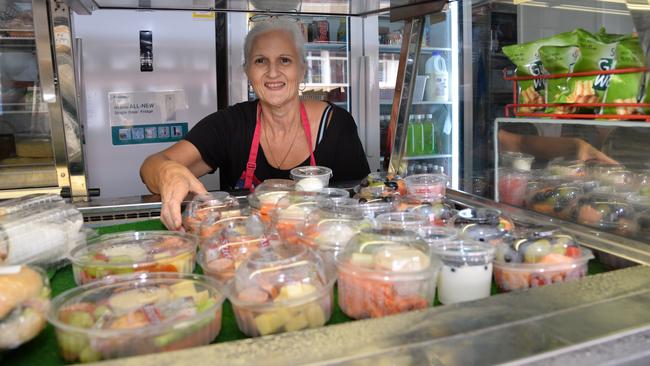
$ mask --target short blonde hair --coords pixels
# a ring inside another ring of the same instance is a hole
[[[259,36],[265,33],[273,31],[281,31],[285,32],[291,36],[297,53],[299,57],[299,62],[306,70],[305,47],[305,40],[297,20],[292,19],[288,19],[280,17],[272,17],[266,20],[256,22],[253,28],[248,33],[245,39],[244,46],[244,69],[247,69],[250,64],[250,58],[252,50],[252,45]]]

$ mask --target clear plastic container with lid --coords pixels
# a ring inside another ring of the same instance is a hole
[[[498,190],[499,194],[499,202],[500,202],[516,206],[523,206],[525,201],[528,187],[528,183],[531,178],[530,172],[503,168],[499,170]]]
[[[0,351],[13,349],[37,336],[46,326],[47,312],[50,302],[50,288],[48,278],[45,272],[37,267],[23,266],[0,266],[0,320]]]
[[[200,225],[207,219],[216,215],[220,217],[222,211],[227,211],[231,212],[239,206],[237,199],[231,196],[226,192],[212,192],[195,196],[190,203],[188,203],[183,215],[183,226],[187,232],[194,233],[198,233]]]
[[[72,264],[75,281],[78,285],[85,284],[112,275],[126,274],[134,272],[169,272],[192,273],[194,269],[196,252],[198,241],[196,236],[180,232],[160,231],[132,231],[113,234],[102,235],[90,240],[88,245],[83,244],[73,249],[70,253],[69,258]]]
[[[225,287],[228,298],[232,304],[239,329],[248,336],[261,336],[323,326],[330,318],[333,306],[333,286],[336,279],[334,268],[323,260],[319,254],[304,246],[280,244],[257,252],[252,255],[237,268],[234,279]]]
[[[295,191],[287,194],[278,200],[275,208],[271,214],[271,221],[280,238],[287,243],[298,244],[297,229],[304,221],[310,212],[317,208],[319,204],[331,202],[324,194],[317,192],[309,192]]]
[[[198,256],[198,262],[202,267],[204,274],[225,282],[233,277],[236,270],[242,262],[252,254],[262,249],[271,245],[272,236],[267,235],[265,226],[256,215],[247,217],[235,217],[223,220],[221,223],[221,228],[212,236],[201,243],[200,250]]]
[[[304,166],[295,168],[290,171],[290,178],[296,181],[296,190],[300,191],[317,192],[321,190],[329,185],[329,181],[332,176],[332,170],[329,168],[321,166]]]
[[[377,216],[376,222],[379,227],[384,227],[394,229],[398,229],[416,231],[420,228],[429,224],[428,219],[421,215],[410,212],[389,212]]]
[[[584,191],[579,184],[571,183],[561,183],[557,184],[551,184],[542,186],[528,193],[527,203],[527,207],[537,212],[566,219],[568,218],[573,208],[584,195]]]
[[[453,227],[435,226],[424,226],[418,229],[417,233],[419,237],[430,245],[436,245],[443,242],[451,240],[456,239],[459,233],[457,229]]]
[[[228,222],[229,219],[243,217],[254,216],[261,221],[258,215],[251,215],[251,208],[246,204],[242,205],[233,207],[209,214],[201,224],[199,225],[197,234],[202,242],[213,236],[216,232],[222,229],[224,222]]]
[[[337,188],[327,187],[323,189],[319,192],[325,195],[332,200],[335,201],[346,199],[350,198],[350,193],[346,190],[341,188]]]
[[[71,249],[85,242],[88,232],[83,229],[83,218],[81,213],[72,205],[54,202],[16,212],[3,218],[0,222],[0,265],[34,264],[50,268],[57,267],[62,264]]]
[[[495,249],[492,245],[469,239],[452,239],[432,245],[433,254],[440,258],[443,264],[438,280],[438,298],[442,304],[449,304],[480,299],[490,296],[494,254]]]
[[[514,229],[514,224],[511,219],[504,215],[499,210],[490,208],[468,208],[460,211],[452,220],[453,225],[459,229],[459,237],[473,239],[482,242],[487,242],[494,245],[500,244],[506,235]]]
[[[375,187],[386,186],[391,188],[401,196],[405,196],[407,193],[406,189],[406,185],[404,181],[399,175],[391,174],[384,172],[375,172],[370,174],[360,182],[360,189],[367,187]]]
[[[431,201],[438,201],[445,197],[446,189],[449,179],[446,175],[440,174],[417,174],[408,176],[404,179],[406,183],[407,191],[408,195],[424,200]]]
[[[453,207],[453,205],[444,200],[434,201],[424,201],[412,196],[406,196],[399,202],[399,211],[411,212],[421,216],[426,217],[431,225],[442,226],[451,224],[451,221],[457,212]]]
[[[502,291],[510,291],[542,286],[582,278],[587,274],[587,263],[594,255],[587,249],[580,247],[571,236],[557,232],[547,235],[535,235],[527,237],[518,234],[496,248],[494,263],[494,275],[497,286]]]
[[[351,238],[358,233],[364,227],[368,227],[372,224],[369,220],[365,219],[363,213],[358,206],[343,206],[325,202],[321,204],[313,211],[308,215],[303,225],[297,229],[300,242],[320,252],[327,261],[334,263],[335,258],[345,247]]]
[[[251,210],[251,214],[255,214],[259,215],[263,222],[270,226],[271,224],[271,212],[273,211],[278,200],[288,193],[295,190],[295,183],[293,180],[279,179],[271,179],[263,181],[263,183],[256,187],[254,192],[247,197]]]
[[[500,153],[501,166],[505,168],[511,168],[520,171],[530,171],[535,158],[533,155],[528,154],[519,152],[514,152],[507,151]]]
[[[370,202],[378,200],[391,201],[397,200],[400,196],[397,190],[392,187],[384,185],[377,186],[373,186],[365,187],[360,188],[356,195],[354,197],[358,199],[361,202]]]
[[[337,256],[338,280],[338,299],[341,310],[348,316],[356,319],[380,317],[429,307],[433,303],[438,273],[441,267],[440,261],[432,256],[429,245],[418,237],[414,232],[388,228],[373,228],[364,230],[352,238],[341,255]]]
[[[579,223],[585,225],[598,228],[602,230],[612,232],[626,236],[635,236],[638,230],[636,212],[633,206],[617,197],[609,195],[591,194],[580,199],[571,211],[570,218]]]
[[[560,159],[558,160],[554,160],[550,162],[547,167],[548,172],[551,175],[566,177],[584,177],[588,175],[587,167],[585,163],[581,161],[569,161]]]
[[[68,362],[88,362],[175,350],[210,344],[218,334],[221,328],[222,306],[224,298],[219,291],[217,282],[211,278],[198,275],[174,273],[139,273],[130,275],[114,276],[69,290],[54,298],[48,314],[48,320],[55,328],[60,354]]]

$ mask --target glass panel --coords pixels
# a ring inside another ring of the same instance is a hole
[[[349,28],[347,17],[300,16],[296,18],[300,25],[306,40],[305,49],[305,54],[307,66],[307,72],[304,83],[301,84],[300,96],[304,99],[312,99],[328,101],[341,107],[349,110],[349,50],[348,36]],[[249,83],[249,100],[257,99]],[[249,21],[249,29],[254,23]]]
[[[38,72],[31,7],[31,1],[7,1],[0,8],[0,189],[55,186],[57,183],[47,106],[42,102],[38,82]]]
[[[650,222],[650,124],[650,109],[645,57],[625,1],[566,0],[562,1],[489,1],[477,2],[472,6],[473,116],[464,121],[466,128],[471,128],[471,141],[464,190],[565,220],[649,242]]]
[[[452,105],[456,98],[451,95],[450,87],[452,66],[450,33],[451,27],[449,14],[446,12],[440,15],[425,17],[425,26],[413,96],[412,110],[409,119],[409,126],[407,137],[406,161],[408,174],[442,172],[452,175]],[[388,14],[382,14],[379,18],[379,58],[378,73],[380,93],[380,115],[381,155],[382,159],[388,158],[386,148],[386,140],[394,93],[402,41],[402,33],[404,22],[390,22]]]

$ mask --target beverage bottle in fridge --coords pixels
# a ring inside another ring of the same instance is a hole
[[[407,131],[406,152],[407,156],[414,156],[415,154],[415,120],[414,115],[409,115],[408,126]]]
[[[429,59],[425,62],[425,72],[429,77],[426,84],[424,100],[442,102],[447,101],[449,97],[448,74],[445,60],[440,52],[434,51]]]
[[[433,120],[433,114],[427,114],[423,121],[422,128],[423,126],[423,137],[424,141],[423,146],[423,154],[433,154],[435,151],[435,134]]]
[[[415,142],[414,151],[414,155],[424,155],[424,144],[423,121],[423,115],[415,115],[414,132],[414,144]]]
[[[347,36],[346,18],[342,17],[340,20],[339,26],[337,32],[337,42],[346,42],[347,40]]]

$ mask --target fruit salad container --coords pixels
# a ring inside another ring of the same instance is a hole
[[[499,202],[500,202],[516,206],[523,206],[525,201],[528,185],[531,175],[529,171],[521,171],[510,169],[499,169],[499,176],[498,186],[499,198]]]
[[[362,180],[359,186],[360,189],[367,187],[375,187],[386,186],[391,188],[398,194],[404,196],[407,194],[406,185],[405,181],[399,176],[394,174],[390,174],[386,172],[375,172],[370,174]]]
[[[427,218],[429,223],[432,225],[441,226],[450,225],[453,218],[457,212],[453,207],[453,205],[444,200],[436,201],[423,201],[417,197],[411,196],[407,196],[400,200],[398,210],[402,212],[410,212]]]
[[[494,263],[494,277],[499,290],[504,292],[544,286],[545,285],[579,279],[587,274],[587,262],[594,257],[590,250],[580,247],[571,236],[565,234],[557,233],[546,236],[537,236],[526,238],[515,237],[507,243],[502,244],[496,248]]]
[[[438,273],[442,265],[436,257],[432,257],[430,247],[413,232],[382,227],[378,228],[365,229],[350,240],[344,251],[336,259],[338,271],[338,299],[341,310],[348,316],[355,319],[374,318],[430,307],[433,303]]]
[[[408,195],[421,199],[423,201],[439,201],[445,197],[447,184],[449,183],[449,178],[443,174],[416,174],[405,177],[405,181]]]
[[[47,325],[47,312],[50,305],[50,287],[47,275],[44,271],[36,267],[15,265],[17,266],[0,266],[0,352],[16,348],[37,336]]]
[[[283,179],[270,179],[265,181],[254,189],[256,190],[247,197],[251,210],[251,214],[259,215],[263,222],[270,227],[271,225],[271,212],[273,211],[278,200],[288,193],[295,190],[295,181]]]
[[[549,175],[575,178],[578,177],[583,177],[587,176],[588,172],[587,166],[584,162],[578,161],[568,161],[560,159],[549,162],[547,168]]]
[[[287,194],[278,201],[275,208],[271,214],[271,222],[281,240],[293,244],[299,244],[299,240],[297,232],[297,228],[302,225],[310,212],[314,210],[320,205],[331,201],[324,194],[317,192],[309,192],[295,191]]]
[[[508,151],[500,153],[501,166],[507,168],[511,168],[515,170],[522,171],[530,171],[535,158],[534,156],[529,154],[518,152],[511,152]]]
[[[571,212],[570,218],[576,222],[585,225],[626,236],[633,236],[637,234],[638,229],[636,212],[633,206],[615,197],[606,195],[592,194],[579,200],[577,204]]]
[[[376,221],[377,226],[382,227],[388,227],[388,228],[405,230],[416,231],[422,227],[427,226],[429,222],[427,217],[411,212],[389,212],[377,216]]]
[[[396,210],[399,204],[400,199],[386,201],[382,200],[366,201],[357,200],[357,206],[362,212],[365,218],[371,220],[375,220],[379,215],[391,212]]]
[[[198,233],[200,225],[209,217],[216,215],[220,216],[220,212],[225,210],[230,211],[239,206],[237,199],[231,196],[226,192],[212,192],[204,194],[196,195],[191,202],[187,204],[186,208],[183,214],[183,228],[190,233]]]
[[[94,362],[102,360],[175,350],[206,345],[213,341],[220,331],[221,325],[223,297],[219,291],[216,281],[205,276],[175,273],[139,273],[128,275],[111,277],[66,291],[53,299],[48,315],[49,322],[54,326],[61,356],[68,362]]]
[[[495,245],[501,244],[507,234],[511,232],[514,228],[514,224],[512,220],[503,214],[499,210],[490,208],[468,208],[460,211],[452,220],[452,225],[459,229],[458,237],[472,239],[482,242],[486,242]]]
[[[399,198],[400,196],[399,192],[394,188],[389,186],[383,185],[379,185],[377,186],[361,187],[357,193],[354,197],[358,199],[362,203],[368,202],[372,202],[380,200],[388,202],[391,202]]]
[[[452,227],[436,226],[425,226],[418,229],[417,233],[419,237],[431,246],[437,245],[444,242],[457,239],[459,233],[458,229]]]
[[[338,188],[326,187],[319,191],[323,194],[329,198],[334,201],[337,201],[346,199],[350,198],[350,192],[344,189],[340,188]]]
[[[296,183],[296,190],[301,191],[314,192],[318,192],[329,185],[329,181],[332,176],[332,170],[329,168],[321,166],[303,166],[292,169],[290,172],[290,176]]]
[[[70,252],[69,258],[72,263],[75,282],[79,285],[85,284],[112,275],[128,274],[134,272],[169,272],[192,273],[195,265],[195,257],[198,241],[196,236],[181,232],[159,231],[131,232],[103,235],[89,240],[88,245],[83,244],[76,247]]]
[[[215,234],[223,228],[223,224],[229,222],[229,219],[236,218],[253,216],[261,221],[260,217],[256,215],[251,215],[251,210],[247,203],[239,206],[221,210],[217,212],[212,213],[199,225],[197,233],[201,243]]]
[[[490,296],[493,267],[493,263],[495,248],[491,244],[479,242],[474,240],[452,239],[432,244],[433,254],[440,258],[443,264],[438,279],[438,299],[443,304],[450,304],[480,299]]]
[[[323,203],[315,210],[310,213],[302,226],[298,229],[298,234],[300,242],[312,248],[320,253],[325,260],[333,264],[335,263],[335,258],[342,252],[349,241],[353,236],[359,233],[362,228],[371,226],[373,224],[364,217],[363,213],[358,206],[350,206],[338,205],[330,203]]]
[[[568,219],[577,202],[584,196],[583,190],[579,184],[571,183],[562,183],[562,184],[546,186],[532,191],[528,193],[527,207],[534,211],[564,219]]]
[[[221,229],[208,239],[201,243],[197,261],[203,270],[204,274],[214,278],[224,283],[233,278],[236,270],[242,262],[252,254],[264,248],[269,247],[274,239],[273,235],[267,234],[264,224],[260,221],[258,216],[253,215],[246,217],[235,217],[223,220],[221,223]]]
[[[330,319],[333,307],[333,286],[336,279],[334,267],[324,261],[320,255],[304,246],[280,244],[253,254],[237,268],[234,278],[224,288],[233,307],[238,327],[245,334],[252,337],[321,327]]]

